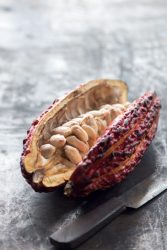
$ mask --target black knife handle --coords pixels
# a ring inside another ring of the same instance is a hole
[[[103,227],[108,223],[114,218],[126,209],[126,207],[122,201],[118,198],[112,198],[112,199],[97,207],[93,210],[79,217],[73,222],[62,229],[57,231],[50,236],[50,240],[52,244],[56,246],[59,249],[71,249],[76,247],[86,240],[95,233]]]

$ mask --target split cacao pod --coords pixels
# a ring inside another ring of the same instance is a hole
[[[35,190],[40,192],[44,191],[46,192],[54,190],[59,186],[64,185],[70,178],[72,174],[77,168],[78,164],[82,161],[87,154],[90,155],[90,150],[96,143],[99,137],[101,137],[115,118],[126,110],[128,105],[127,100],[127,85],[121,81],[101,79],[89,82],[89,83],[80,85],[77,89],[68,94],[63,98],[54,102],[40,117],[33,122],[31,127],[27,132],[27,136],[23,142],[23,152],[21,158],[21,168],[23,175],[27,181]],[[72,178],[72,182],[74,179],[78,172]],[[82,168],[80,165],[79,172]]]
[[[23,143],[23,152],[21,158],[21,167],[23,175],[35,190],[40,192],[44,191],[46,192],[54,190],[58,187],[66,184],[65,189],[65,194],[73,197],[89,195],[92,192],[99,189],[106,189],[123,180],[130,171],[138,164],[147,148],[152,140],[156,132],[159,117],[160,105],[160,101],[155,93],[149,92],[145,94],[130,105],[127,101],[127,86],[123,81],[107,80],[97,80],[81,85],[75,90],[68,94],[62,99],[56,101],[36,120],[32,124]]]

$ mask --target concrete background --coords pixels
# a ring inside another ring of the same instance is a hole
[[[0,0],[0,7],[0,153],[0,250],[14,249],[41,250],[54,249],[50,244],[47,237],[55,230],[76,218],[80,212],[77,202],[69,200],[63,197],[61,192],[46,194],[39,194],[34,192],[21,176],[19,162],[22,149],[22,141],[31,122],[56,98],[61,96],[81,83],[92,79],[105,78],[121,79],[127,82],[129,87],[129,96],[131,100],[137,97],[145,91],[154,89],[160,95],[163,107],[158,132],[153,144],[156,155],[156,161],[157,167],[164,167],[167,161],[167,130],[166,126],[167,118],[167,99],[167,0],[90,0],[42,0],[38,1],[28,0]],[[81,250],[87,249],[124,250],[167,250],[167,193],[163,193],[152,202],[135,212],[129,212],[125,213],[111,223],[79,248]]]

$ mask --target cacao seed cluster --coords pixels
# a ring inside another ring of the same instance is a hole
[[[43,157],[54,162],[54,165],[49,164],[44,173],[44,169],[43,171],[38,170],[34,173],[33,180],[37,183],[41,181],[42,179],[45,184],[49,183],[49,185],[55,185],[55,182],[57,182],[57,172],[65,171],[67,167],[72,169],[76,167],[82,160],[92,146],[94,146],[97,140],[104,132],[111,122],[128,107],[129,103],[128,102],[124,104],[115,104],[111,105],[107,104],[102,106],[97,110],[93,110],[86,113],[65,123],[61,126],[53,129],[51,137],[44,144],[40,146],[40,151]],[[61,181],[64,181],[63,177]]]

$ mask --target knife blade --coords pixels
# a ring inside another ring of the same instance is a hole
[[[107,224],[113,219],[128,208],[136,209],[140,207],[167,189],[167,173],[157,172],[152,174],[136,185],[118,197],[114,197],[105,202],[89,212],[81,216],[72,223],[57,231],[50,236],[50,240],[52,244],[56,246],[60,249],[72,249],[76,247],[86,240],[98,231]]]

